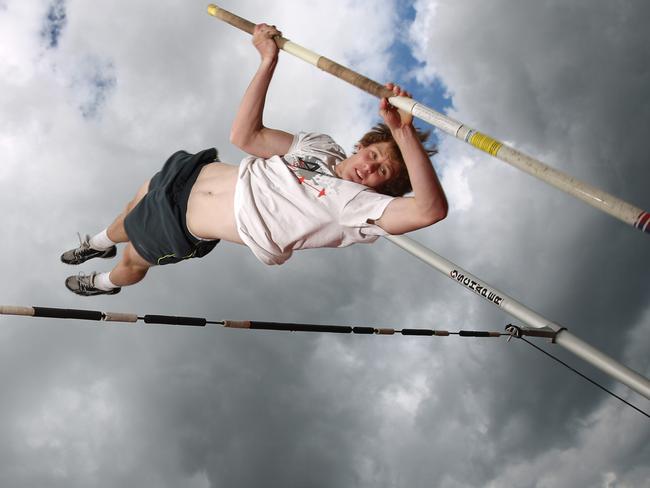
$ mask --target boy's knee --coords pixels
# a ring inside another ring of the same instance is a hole
[[[140,256],[132,245],[128,244],[124,250],[122,258],[122,264],[127,267],[135,270],[146,271],[151,265]]]

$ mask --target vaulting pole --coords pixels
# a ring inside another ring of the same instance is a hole
[[[536,312],[434,252],[430,249],[405,236],[387,236],[388,240],[420,259],[449,278],[490,302],[531,327],[539,329],[550,329],[556,333],[554,342],[563,347],[650,400],[650,380],[633,370],[625,366],[577,337],[560,325],[545,318]]]
[[[593,186],[576,179],[489,136],[465,125],[412,99],[405,97],[395,97],[391,91],[374,81],[325,57],[311,51],[282,37],[276,37],[276,43],[281,49],[379,98],[388,97],[391,104],[434,126],[440,130],[461,140],[537,178],[646,233],[650,233],[650,213],[620,199]],[[209,14],[252,35],[255,24],[213,4],[209,4],[208,9]]]

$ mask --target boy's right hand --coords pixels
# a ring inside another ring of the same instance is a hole
[[[277,59],[279,49],[274,39],[274,37],[283,35],[275,26],[262,23],[255,26],[252,40],[253,44],[260,54],[262,60],[273,60]]]
[[[382,98],[379,106],[380,110],[380,114],[391,131],[400,129],[412,125],[413,117],[410,113],[400,110],[390,104],[387,98]],[[410,98],[411,94],[400,87],[400,86],[393,83],[388,83],[384,86],[392,91],[395,96],[402,96]]]

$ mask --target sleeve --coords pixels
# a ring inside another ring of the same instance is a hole
[[[305,133],[301,132],[293,135],[293,140],[286,154],[290,155],[294,153],[298,150],[297,148],[299,147],[301,140],[304,136]]]
[[[337,160],[343,160],[348,156],[340,145],[335,142],[331,136],[319,133],[301,132],[295,135],[292,143],[286,155],[294,155],[298,156],[313,155],[329,156]]]
[[[367,236],[380,236],[387,235],[387,232],[377,225],[368,223],[368,220],[377,220],[382,216],[387,206],[395,197],[390,196],[378,193],[370,189],[364,189],[348,202],[343,209],[340,222],[346,227],[357,228],[360,233]]]

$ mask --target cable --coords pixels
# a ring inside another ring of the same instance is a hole
[[[650,418],[650,414],[642,410],[624,399],[603,386],[585,375],[558,358],[554,356],[550,353],[541,348],[529,341],[522,337],[518,337],[522,340],[533,347],[566,367],[575,373],[611,395],[647,417]]]

